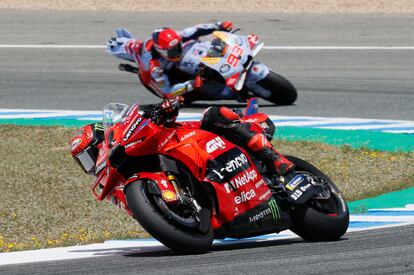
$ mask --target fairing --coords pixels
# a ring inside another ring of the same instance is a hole
[[[165,200],[167,204],[178,203],[178,195],[167,174],[169,169],[162,164],[166,159],[178,166],[185,167],[198,183],[204,185],[211,190],[214,211],[211,220],[212,227],[217,231],[229,236],[245,236],[261,230],[280,229],[288,223],[278,207],[267,184],[267,179],[262,177],[261,173],[248,153],[224,138],[200,129],[198,122],[188,122],[178,123],[172,128],[156,125],[150,120],[140,115],[138,105],[133,105],[127,112],[123,112],[122,118],[114,124],[107,127],[105,131],[105,139],[98,156],[96,172],[97,180],[93,187],[94,194],[100,200],[107,198],[131,214],[122,191],[132,182],[139,180],[150,182],[152,190]],[[242,118],[252,123],[253,131],[264,132],[260,125],[269,118],[265,115],[258,113]]]

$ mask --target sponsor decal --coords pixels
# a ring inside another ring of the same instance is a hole
[[[202,57],[206,56],[207,53],[209,49],[205,46],[200,45],[196,45],[198,46],[194,48],[192,52],[193,54],[193,55]]]
[[[251,167],[249,161],[247,157],[239,148],[235,147],[221,154],[213,159],[208,161],[207,168],[207,178],[213,181],[223,183],[227,182],[234,177],[247,170]]]
[[[290,196],[292,199],[296,201],[297,200],[302,196],[303,192],[300,190],[298,189],[294,191]]]
[[[206,151],[209,153],[211,153],[215,151],[220,148],[221,149],[225,149],[225,144],[223,140],[219,137],[217,137],[207,142],[206,147]]]
[[[132,125],[127,132],[123,139],[123,141],[127,141],[138,126],[141,123],[142,119],[140,116]]]
[[[280,219],[281,218],[280,211],[280,210],[275,200],[272,198],[268,203],[271,210],[273,219],[276,221]]]
[[[286,188],[292,191],[304,180],[303,176],[299,175],[298,175],[294,177],[289,183],[285,185]]]
[[[181,141],[182,141],[195,135],[197,133],[194,131],[189,133],[188,133],[183,136],[180,140]]]
[[[265,129],[269,128],[267,123],[265,122],[263,122],[259,125],[264,129]]]
[[[137,140],[128,144],[127,143],[124,147],[126,148],[124,149],[127,149],[133,146],[142,142],[144,140],[141,139],[139,140]]]
[[[263,219],[271,214],[272,212],[271,208],[269,207],[262,211],[251,217],[249,217],[249,222],[252,223],[256,222]]]
[[[82,140],[81,138],[76,138],[71,144],[71,151],[73,151],[81,144]]]
[[[178,39],[172,39],[174,40],[170,41],[169,45],[170,47],[174,46],[178,44]]]
[[[224,74],[228,72],[230,69],[230,65],[226,64],[223,64],[220,68],[220,70],[219,68],[220,73]]]
[[[247,202],[254,198],[256,195],[255,191],[252,189],[248,191],[242,191],[238,197],[237,195],[234,199],[234,202],[237,204],[239,204]]]
[[[250,171],[245,171],[242,175],[234,177],[234,178],[227,183],[223,184],[226,190],[228,194],[229,192],[230,194],[231,190],[236,190],[241,187],[242,187],[248,183],[257,179],[258,177],[257,173],[255,170],[251,169]]]
[[[300,187],[300,189],[304,192],[311,187],[311,185],[309,182],[307,185],[303,186]]]
[[[238,75],[234,76],[233,76],[227,79],[226,82],[227,85],[230,86],[234,85],[234,84],[236,81],[238,77]]]
[[[176,133],[175,131],[174,131],[170,133],[162,143],[158,145],[158,149],[161,148],[167,144]]]
[[[236,206],[234,210],[235,212],[234,216],[237,216],[239,214],[239,210],[237,206]]]
[[[103,131],[104,129],[102,124],[100,123],[95,123],[94,125],[94,129],[97,130]]]
[[[220,128],[225,129],[231,129],[237,127],[239,124],[239,122],[233,123],[226,123],[226,124],[218,122],[214,122],[214,125]]]
[[[164,78],[164,70],[162,68],[158,67],[152,67],[151,70],[151,74],[154,79],[158,82],[157,78],[158,79],[163,80]]]
[[[240,37],[236,37],[235,42],[237,45],[242,46],[243,45],[243,41],[242,37],[238,36]]]
[[[106,165],[106,161],[103,162],[96,167],[95,172],[96,175],[104,169]]]
[[[259,197],[259,200],[262,200],[271,194],[271,192],[269,189],[268,191],[264,193],[264,194]]]
[[[240,60],[241,56],[243,53],[243,49],[237,45],[234,45],[232,49],[230,54],[229,55],[226,60],[227,63],[233,67],[236,67],[238,64]]]
[[[258,188],[264,184],[264,182],[265,184],[264,179],[262,179],[256,183],[255,186],[257,188]]]
[[[162,179],[161,181],[161,185],[165,188],[168,189],[168,186],[166,180]]]
[[[147,125],[148,125],[149,120],[147,120],[139,127],[138,131],[140,131]]]
[[[181,62],[181,65],[185,67],[192,68],[196,65],[194,61],[192,60],[187,60],[189,61],[185,61]]]
[[[162,192],[162,198],[167,202],[176,201],[177,199],[176,195],[173,191],[167,190],[166,190]]]
[[[249,35],[248,37],[248,41],[252,44],[254,45],[257,44],[258,40],[259,40],[258,36],[254,35]]]
[[[246,164],[248,164],[248,160],[245,154],[243,153],[241,153],[241,154],[230,160],[226,163],[224,167],[223,167],[218,171],[215,169],[213,169],[213,172],[217,175],[218,175],[220,179],[224,179],[224,177],[222,174],[222,172],[232,173],[236,171],[240,168],[241,168]]]

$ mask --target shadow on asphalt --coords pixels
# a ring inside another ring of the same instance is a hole
[[[215,244],[210,251],[206,253],[206,255],[212,253],[222,251],[246,249],[265,247],[275,246],[290,245],[297,243],[302,243],[307,241],[300,238],[295,239],[279,240],[266,241],[254,242],[249,241],[243,242],[244,241],[239,242],[223,243]],[[155,251],[139,253],[135,253],[124,255],[127,257],[153,257],[174,256],[184,256],[189,254],[182,253],[182,254],[174,252],[170,250],[165,251]]]
[[[166,247],[161,245],[146,247],[147,246],[139,247],[140,246],[132,247],[124,247],[101,249],[78,250],[74,250],[70,252],[94,252],[94,256],[111,256],[115,255],[127,257],[161,257],[180,256],[191,255],[189,254],[181,253],[177,253],[171,250]],[[218,243],[214,244],[210,251],[205,254],[207,255],[215,252],[246,249],[261,248],[274,246],[274,247],[298,244],[309,242],[298,237],[293,239],[274,240],[264,241],[251,241],[247,240],[235,241],[231,241],[222,243]],[[345,238],[341,238],[341,239],[331,243],[335,243],[348,240]]]

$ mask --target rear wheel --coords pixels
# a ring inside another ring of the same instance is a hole
[[[212,245],[213,237],[213,230],[210,225],[211,211],[206,207],[201,205],[202,209],[198,212],[189,206],[183,205],[172,206],[168,204],[158,195],[153,194],[150,190],[151,180],[137,180],[127,186],[125,192],[128,205],[132,211],[135,218],[145,230],[162,243],[174,251],[181,253],[202,253],[208,251]]]
[[[349,224],[349,211],[345,201],[342,197],[339,190],[333,182],[323,173],[315,167],[307,162],[298,158],[290,156],[285,156],[296,165],[297,171],[310,175],[317,183],[323,185],[322,190],[313,197],[308,203],[297,209],[291,211],[292,225],[291,230],[298,235],[307,240],[314,241],[333,241],[338,239],[345,234]]]
[[[278,74],[270,70],[268,74],[263,80],[257,82],[261,87],[271,92],[271,94],[268,98],[264,98],[267,100],[278,105],[291,105],[296,101],[297,97],[297,91],[293,84],[285,78]]]

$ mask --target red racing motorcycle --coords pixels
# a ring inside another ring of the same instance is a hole
[[[97,178],[91,189],[98,200],[108,199],[123,209],[137,220],[145,230],[170,249],[182,253],[200,253],[208,251],[211,247],[213,239],[250,237],[289,229],[305,239],[312,241],[330,241],[339,239],[347,230],[349,222],[349,213],[348,208],[337,187],[326,175],[308,162],[293,156],[285,156],[296,165],[296,171],[287,177],[276,180],[270,180],[271,176],[264,165],[244,149],[213,133],[201,130],[199,122],[175,122],[175,119],[166,120],[161,108],[154,108],[149,112],[141,112],[138,105],[128,106],[123,104],[111,103],[104,108],[103,123],[90,124],[81,128],[71,139],[71,154],[85,172]],[[257,102],[250,100],[243,120],[252,123],[252,129],[265,134],[270,140],[276,127],[266,114],[257,112]],[[179,107],[174,107],[177,115]]]

